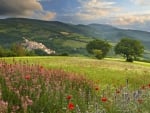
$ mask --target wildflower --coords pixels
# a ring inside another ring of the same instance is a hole
[[[33,101],[27,96],[25,97],[27,104],[27,105],[31,106],[33,103]]]
[[[43,69],[43,66],[40,66],[40,69]]]
[[[1,105],[0,109],[0,113],[6,113],[6,112],[8,108],[8,102],[6,102],[2,100],[0,100],[0,107]]]
[[[74,104],[73,103],[69,103],[68,106],[68,107],[69,110],[73,110],[74,108]]]
[[[119,94],[120,92],[120,90],[116,90],[116,94]]]
[[[70,95],[69,95],[65,98],[69,100],[73,97]]]
[[[144,85],[140,88],[143,90],[145,90],[146,87]]]
[[[30,80],[31,78],[31,76],[30,75],[26,75],[25,78],[26,80]]]
[[[34,102],[30,99],[29,100],[28,98],[27,103],[30,107],[33,103]]]
[[[140,105],[143,101],[142,99],[141,99],[139,99],[137,100]]]
[[[42,72],[43,72],[43,68],[44,70],[43,66],[40,66],[39,71]]]
[[[16,111],[21,107],[18,106],[12,106],[12,110],[13,112],[12,113]]]
[[[106,97],[102,97],[101,100],[102,102],[106,102],[108,99]]]
[[[150,88],[150,84],[148,84],[149,89]]]
[[[99,87],[96,87],[95,90],[98,91],[99,89]]]

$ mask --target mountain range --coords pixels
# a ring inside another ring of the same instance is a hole
[[[24,39],[21,37],[24,37],[29,40],[44,44],[47,47],[51,49],[57,51],[55,52],[60,53],[79,54],[86,55],[88,54],[85,49],[86,45],[88,42],[93,40],[94,39],[103,39],[108,41],[113,45],[114,45],[122,38],[126,37],[135,39],[140,40],[143,44],[145,48],[145,57],[150,57],[150,32],[142,31],[127,29],[122,29],[114,27],[110,25],[98,24],[94,24],[84,25],[80,24],[76,25],[54,21],[44,21],[32,19],[22,18],[8,18],[6,19],[0,19],[0,45],[6,47],[10,47],[11,44],[16,43],[23,43]]]

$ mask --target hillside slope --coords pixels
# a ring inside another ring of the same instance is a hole
[[[85,51],[85,47],[88,42],[96,38],[104,39],[110,41],[114,43],[118,42],[121,38],[126,37],[128,37],[136,39],[141,40],[145,47],[148,52],[149,52],[150,48],[150,32],[141,31],[133,30],[125,30],[113,27],[114,26],[98,24],[81,25],[76,25],[68,24],[56,21],[44,21],[31,19],[19,18],[10,18],[8,19],[1,19],[0,22],[0,45],[5,46],[3,47],[8,47],[13,43],[20,42],[24,41],[22,37],[24,37],[31,41],[35,41],[41,43],[43,43],[45,46],[54,50],[58,53],[63,53],[65,52],[73,54],[82,54],[87,55],[87,52]]]

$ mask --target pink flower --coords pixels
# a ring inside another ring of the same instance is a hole
[[[31,78],[31,76],[30,75],[26,75],[25,78],[26,80],[30,80]]]

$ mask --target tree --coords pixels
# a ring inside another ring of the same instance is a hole
[[[11,50],[14,54],[16,56],[26,56],[26,51],[24,47],[20,44],[13,44],[11,48]]]
[[[0,46],[0,57],[4,57],[5,55],[4,56],[5,51],[3,47]]]
[[[95,57],[99,59],[101,59],[105,57],[109,51],[109,50],[111,46],[107,41],[99,40],[94,40],[90,42],[89,42],[86,47],[87,51],[91,54],[94,54]]]
[[[93,52],[94,56],[99,59],[102,59],[103,58],[102,51],[97,49],[94,49]]]
[[[126,61],[131,62],[133,62],[134,59],[135,61],[137,57],[141,56],[144,51],[144,47],[141,43],[140,41],[132,39],[126,38],[124,38],[120,40],[120,43],[119,41],[115,47],[115,52],[116,54],[120,54],[124,56],[126,59]]]

